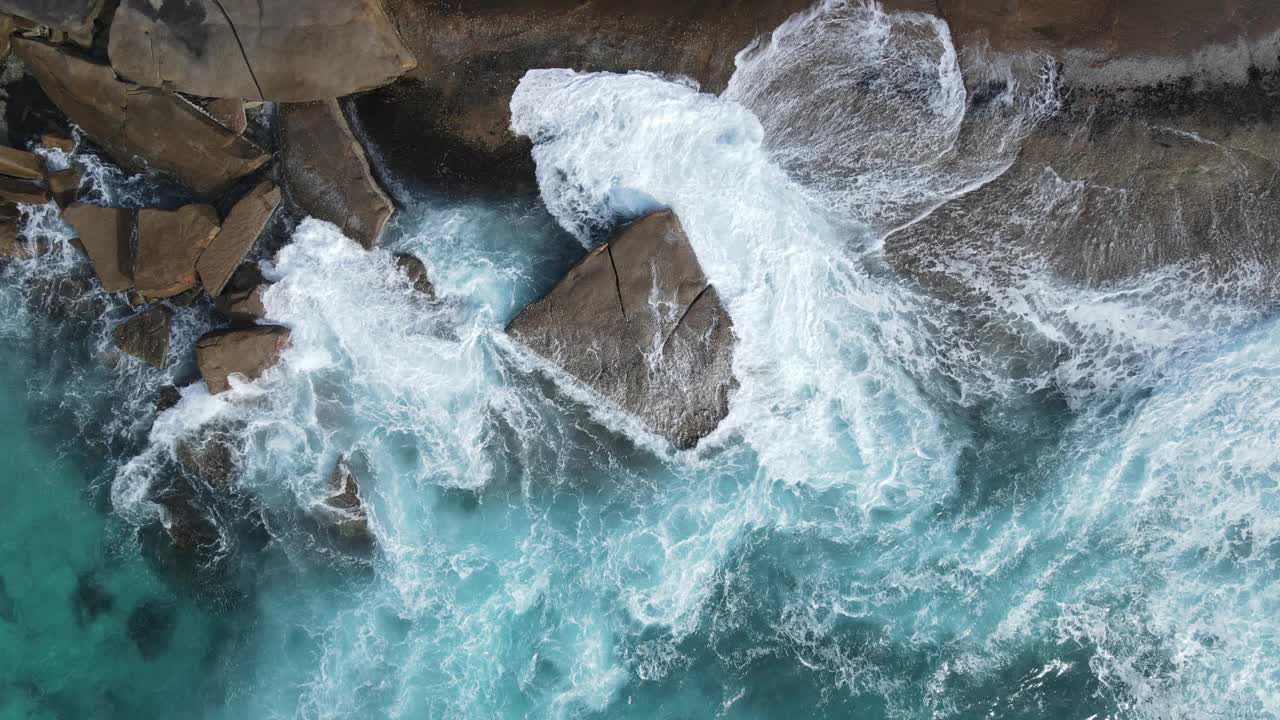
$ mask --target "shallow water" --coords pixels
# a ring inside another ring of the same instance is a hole
[[[324,222],[304,221],[287,248],[265,262],[269,319],[292,327],[293,344],[277,369],[218,398],[191,384],[179,405],[150,422],[157,389],[190,376],[189,361],[161,373],[122,357],[105,366],[108,328],[128,310],[87,288],[85,316],[49,316],[47,279],[88,274],[72,252],[9,265],[0,283],[4,481],[20,510],[0,532],[0,642],[5,647],[0,712],[4,717],[457,717],[1262,718],[1280,714],[1280,382],[1280,326],[1268,313],[1198,284],[1194,271],[1176,268],[1117,287],[1066,287],[1034,262],[995,268],[978,251],[944,268],[960,284],[990,292],[972,308],[894,272],[881,256],[885,234],[1010,163],[1021,133],[1053,108],[1052,74],[1005,84],[1002,99],[976,108],[961,82],[945,27],[913,17],[900,21],[833,2],[746,53],[724,98],[658,76],[531,71],[513,98],[514,129],[534,138],[542,198],[504,201],[435,196],[411,189],[383,248],[367,254]],[[660,206],[674,207],[739,333],[730,417],[696,451],[677,453],[510,343],[503,324],[547,288],[615,221]],[[171,477],[176,443],[216,427],[232,432],[254,509],[222,517],[226,555],[212,582],[178,573],[147,545],[160,511],[148,494]],[[380,549],[366,567],[315,538],[306,520],[340,454],[362,458],[362,491]],[[425,303],[393,269],[396,250],[423,256],[443,303]],[[200,307],[179,309],[178,361],[211,317]],[[32,216],[56,243],[64,236],[47,209]],[[815,92],[838,122],[811,124]],[[117,177],[102,184],[138,192],[146,180]]]

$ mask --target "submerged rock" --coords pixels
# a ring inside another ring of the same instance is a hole
[[[289,344],[290,331],[286,327],[267,325],[246,328],[215,331],[202,336],[197,343],[197,362],[201,373],[211,393],[216,394],[230,389],[229,376],[235,374],[250,380],[256,379],[277,362],[282,352]]]
[[[144,659],[152,660],[167,651],[177,624],[177,612],[171,602],[153,599],[136,606],[129,616],[127,626],[129,636]]]
[[[703,273],[679,221],[671,211],[659,211],[630,224],[577,264],[547,295],[525,308],[507,327],[508,333],[523,345],[558,366],[618,406],[641,419],[645,426],[683,449],[691,448],[727,415],[729,395],[736,385],[731,365],[734,342],[732,322]]]
[[[353,135],[344,114],[336,99],[314,103],[281,105],[279,117],[280,136],[283,153],[283,179],[289,198],[303,213],[336,224],[345,235],[355,240],[367,249],[376,245],[386,223],[393,211],[392,203],[374,178],[363,148]]]
[[[170,341],[170,326],[173,313],[170,309],[162,305],[154,305],[122,323],[113,330],[112,336],[115,346],[123,352],[156,368],[164,368],[167,364]]]
[[[50,99],[65,115],[124,166],[140,171],[148,167],[171,173],[199,194],[220,192],[234,181],[262,167],[270,158],[258,146],[226,128],[191,102],[167,90],[145,88],[117,79],[112,69],[38,40],[15,38],[13,47]]]
[[[329,480],[327,492],[330,494],[315,507],[314,513],[336,545],[342,549],[363,554],[369,552],[374,545],[375,540],[369,527],[368,518],[359,493],[359,486],[350,458],[342,456]]]
[[[115,12],[109,46],[111,64],[122,77],[146,86],[167,88],[200,96],[288,102],[300,102],[339,97],[383,85],[416,65],[378,0],[295,0],[285,3],[236,0],[123,0]]]
[[[78,624],[83,626],[91,623],[114,608],[115,598],[113,594],[103,587],[92,572],[83,572],[78,575],[76,587],[72,596],[72,608]]]
[[[145,209],[138,212],[137,251],[134,266],[134,285],[141,294],[149,298],[161,298],[175,296],[197,286],[197,262],[219,233],[218,217],[213,207],[206,205],[189,205],[173,211]]]
[[[195,433],[183,437],[174,445],[174,458],[182,468],[215,490],[226,491],[235,487],[238,468],[235,435],[224,426],[212,425],[201,428]],[[180,493],[171,497],[181,499],[186,497]]]
[[[107,292],[122,292],[132,287],[133,283],[130,245],[136,227],[136,211],[96,206],[76,203],[63,212],[63,219],[74,228],[78,235],[80,244],[89,257],[95,272]]]
[[[196,267],[201,283],[211,297],[216,297],[222,293],[232,275],[261,235],[281,201],[281,193],[272,183],[264,182],[245,195],[231,210],[216,237],[199,257]]]

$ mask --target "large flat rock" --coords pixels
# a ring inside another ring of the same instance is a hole
[[[263,232],[281,201],[281,191],[270,182],[264,182],[253,189],[234,206],[223,223],[221,230],[200,257],[196,265],[200,281],[210,296],[216,297],[222,293],[231,277]]]
[[[305,214],[336,224],[344,234],[368,248],[375,246],[395,207],[374,178],[362,145],[356,139],[337,100],[310,103],[280,105],[279,127],[283,158],[283,181],[290,200]]]
[[[173,312],[163,305],[152,305],[147,309],[116,326],[112,333],[113,342],[118,349],[131,356],[156,368],[164,368],[167,364],[170,342],[170,328]]]
[[[727,413],[729,396],[736,384],[732,374],[732,355],[735,342],[730,319],[707,280],[675,214],[661,210],[632,223],[577,264],[547,295],[527,307],[506,328],[513,338],[642,421],[648,429],[669,439],[677,448],[688,449],[713,430]]]
[[[236,180],[262,167],[270,158],[262,149],[217,122],[194,104],[167,90],[145,88],[118,80],[111,68],[36,39],[14,38],[14,48],[47,95],[62,112],[123,165],[138,170],[149,167],[172,174],[199,194],[219,193]]]
[[[209,205],[189,205],[172,211],[145,209],[138,212],[137,250],[134,266],[134,285],[139,292],[149,298],[173,297],[198,285],[197,262],[219,233],[217,212]]]
[[[133,286],[131,244],[136,226],[136,212],[132,210],[104,207],[78,203],[70,206],[63,213],[63,218],[76,231],[81,245],[89,257],[95,272],[107,292],[119,292],[127,290]]]
[[[246,328],[215,331],[202,336],[197,343],[197,362],[201,373],[211,393],[216,394],[230,389],[228,378],[232,375],[239,375],[248,380],[256,379],[277,362],[282,352],[289,345],[290,331],[282,326],[260,325]]]
[[[258,0],[123,0],[115,12],[109,46],[111,64],[122,77],[142,85],[166,88],[199,96],[289,102],[300,102],[339,97],[384,85],[415,66],[414,58],[404,46],[378,0],[296,0],[289,2],[262,2]]]

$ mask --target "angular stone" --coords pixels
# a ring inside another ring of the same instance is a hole
[[[60,110],[120,163],[138,171],[148,166],[172,174],[199,194],[218,193],[239,178],[258,170],[270,157],[251,142],[224,127],[191,102],[169,91],[144,88],[117,79],[111,68],[67,53],[58,48],[37,40],[16,37],[13,46],[43,90]]]
[[[229,376],[237,374],[249,380],[255,380],[276,363],[289,342],[290,330],[280,326],[262,325],[248,328],[216,331],[205,335],[197,342],[197,363],[210,392],[216,394],[230,389]]]
[[[13,178],[6,176],[0,176],[0,199],[9,203],[38,205],[49,202],[51,197],[49,191],[43,186],[32,181]]]
[[[7,176],[32,180],[43,180],[45,173],[45,166],[43,160],[35,154],[5,146],[0,146],[0,173]]]
[[[328,496],[317,505],[314,512],[339,547],[363,554],[372,549],[375,541],[369,527],[368,517],[359,494],[359,486],[350,458],[342,456],[328,482]]]
[[[266,316],[266,310],[263,301],[263,294],[268,285],[264,280],[261,272],[256,263],[245,263],[240,266],[232,276],[223,291],[215,300],[215,305],[229,320],[234,325],[252,325]]]
[[[238,98],[225,98],[208,101],[204,106],[205,111],[228,129],[238,134],[242,134],[247,128],[247,118],[244,102]]]
[[[669,211],[659,211],[634,222],[578,263],[547,295],[525,308],[507,327],[507,332],[530,350],[553,363],[619,407],[639,418],[649,430],[667,438],[678,448],[687,449],[711,432],[727,413],[729,395],[736,386],[731,367],[734,339],[731,321],[705,276],[677,218]]]
[[[430,300],[435,298],[434,288],[430,280],[426,266],[422,260],[411,254],[395,254],[396,266],[407,276],[414,289]]]
[[[196,265],[200,281],[210,296],[215,297],[221,294],[232,275],[256,242],[281,202],[281,192],[269,182],[264,182],[252,190],[231,209],[217,236],[200,257]]]
[[[111,63],[122,77],[146,86],[163,87],[200,96],[291,102],[300,102],[339,97],[383,85],[416,65],[378,0],[295,0],[286,3],[251,0],[123,0],[115,13],[109,47]]]
[[[87,254],[104,289],[110,292],[122,292],[133,286],[130,244],[136,228],[136,213],[132,210],[96,206],[76,203],[64,210],[63,219],[77,231],[81,245]]]
[[[69,136],[63,133],[51,131],[42,134],[40,140],[41,145],[48,148],[59,150],[66,153],[70,153],[74,151],[76,144],[74,140]]]
[[[80,45],[87,47],[92,43],[94,23],[104,4],[103,0],[0,0],[0,12],[24,18],[52,29],[67,33]]]
[[[195,287],[198,283],[196,264],[201,255],[219,233],[217,212],[209,205],[189,205],[174,211],[146,209],[139,211],[137,253],[134,268],[134,284],[139,292],[149,298],[171,297]]]
[[[175,459],[184,469],[214,489],[221,490],[228,490],[235,484],[238,467],[235,435],[225,424],[213,424],[201,428],[194,433],[184,436],[176,442],[174,447]]]
[[[59,206],[64,208],[74,203],[78,198],[81,180],[81,176],[78,170],[73,167],[49,173],[46,179],[46,183],[51,194]]]
[[[123,352],[156,368],[164,368],[167,364],[170,340],[170,326],[173,313],[170,309],[162,305],[152,305],[147,309],[122,323],[113,329],[112,336],[115,346]]]
[[[374,178],[363,148],[353,135],[343,112],[336,99],[314,103],[282,105],[278,114],[284,160],[283,169],[284,183],[290,199],[306,214],[335,224],[348,236],[367,248],[375,246],[394,207]]]

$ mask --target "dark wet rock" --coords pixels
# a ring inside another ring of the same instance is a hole
[[[0,201],[4,201],[17,204],[30,204],[37,205],[47,203],[51,198],[49,191],[42,183],[34,181],[15,178],[0,175]]]
[[[5,146],[0,146],[0,175],[6,175],[12,177],[38,181],[43,179],[45,175],[45,166],[43,160],[35,154]]]
[[[166,385],[160,389],[156,400],[155,407],[157,413],[163,412],[176,406],[181,400],[181,393],[180,389],[172,385]]]
[[[283,181],[290,200],[302,213],[336,224],[343,233],[368,248],[375,246],[394,207],[373,176],[363,148],[353,134],[344,114],[336,99],[312,103],[280,105],[279,128],[283,159]]]
[[[246,0],[123,0],[115,14],[109,47],[112,65],[122,77],[150,87],[164,87],[201,96],[295,102],[334,98],[386,84],[415,65],[378,0],[296,0],[285,4]]]
[[[234,487],[238,468],[235,435],[228,428],[216,426],[207,426],[192,434],[185,436],[175,443],[174,456],[179,465],[189,473],[214,489],[225,490]]]
[[[123,292],[133,286],[131,251],[131,243],[136,227],[136,211],[76,203],[63,211],[63,218],[78,234],[80,245],[89,257],[95,272],[107,292]]]
[[[266,310],[263,301],[263,294],[268,286],[264,279],[257,263],[245,263],[240,266],[232,276],[223,291],[215,300],[216,307],[234,325],[241,326],[252,325],[266,316]]]
[[[60,326],[63,333],[82,333],[106,311],[106,304],[88,278],[70,275],[42,276],[34,282],[28,295],[28,303],[31,308],[45,317],[53,324]]]
[[[134,285],[141,294],[150,298],[172,297],[195,287],[198,283],[197,262],[219,233],[217,212],[209,205],[188,205],[173,211],[145,209],[138,212],[137,251],[134,266]]]
[[[123,352],[156,368],[164,368],[167,364],[170,340],[170,325],[173,313],[170,309],[162,305],[153,305],[114,328],[112,335],[115,346]]]
[[[194,503],[188,493],[172,492],[154,500],[162,509],[162,524],[174,548],[182,556],[188,559],[207,559],[217,554],[222,544],[222,539],[217,527],[206,511]]]
[[[435,292],[425,264],[422,260],[411,254],[395,254],[396,266],[406,275],[414,289],[430,300],[435,298]]]
[[[676,216],[670,211],[659,211],[630,224],[577,264],[547,295],[525,308],[506,329],[520,343],[559,367],[644,423],[649,430],[665,437],[679,448],[691,448],[727,415],[729,395],[735,386],[731,365],[734,342],[731,321],[706,278]]]
[[[87,47],[93,40],[94,22],[104,5],[104,0],[0,0],[0,12],[26,19],[55,30],[66,33],[79,44]]]
[[[270,158],[259,147],[223,126],[190,101],[166,90],[146,88],[118,80],[110,68],[38,40],[16,38],[13,47],[48,96],[66,116],[122,164],[137,171],[150,167],[172,174],[197,193],[218,193],[240,178],[261,168]]]
[[[23,236],[13,222],[0,221],[0,259],[23,258],[29,258],[43,255],[50,251],[50,246],[47,240],[41,239],[34,241]]]
[[[135,607],[128,618],[127,627],[129,636],[144,659],[149,660],[157,658],[168,650],[177,624],[177,614],[173,603],[152,598]]]
[[[78,577],[76,587],[72,596],[72,609],[78,625],[84,626],[91,623],[104,614],[109,612],[114,608],[115,596],[103,587],[92,572],[83,572]]]
[[[241,134],[248,128],[248,121],[244,102],[238,98],[222,98],[209,101],[203,105],[205,111],[220,123],[234,133]]]
[[[196,266],[200,281],[209,295],[215,297],[221,294],[235,271],[266,228],[281,200],[281,191],[268,181],[254,188],[233,207],[222,226],[221,230],[200,256]]]
[[[327,491],[329,495],[314,508],[314,514],[329,538],[341,549],[359,554],[365,554],[373,548],[375,540],[369,527],[368,518],[359,493],[359,484],[350,458],[342,456],[329,480]]]
[[[59,206],[65,208],[75,203],[79,195],[81,180],[80,172],[73,167],[49,173],[46,178],[46,184],[50,193]]]
[[[759,35],[772,31],[787,17],[814,4],[809,0],[727,0],[635,2],[628,0],[506,0],[467,4],[430,0],[386,0],[386,7],[419,66],[400,81],[355,99],[360,124],[398,177],[448,183],[451,190],[461,187],[531,189],[535,186],[528,142],[510,132],[510,98],[521,77],[531,68],[568,67],[586,71],[649,71],[692,77],[708,92],[722,92],[733,72],[735,55]]]
[[[283,350],[289,345],[290,329],[280,326],[262,325],[245,328],[215,331],[202,336],[197,343],[197,361],[201,373],[211,393],[216,394],[230,389],[229,376],[240,375],[249,380],[256,379],[277,362]]]

